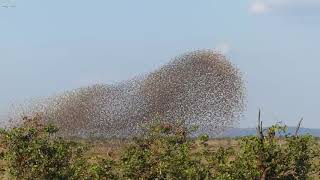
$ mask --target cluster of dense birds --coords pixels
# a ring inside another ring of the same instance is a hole
[[[171,62],[157,70],[148,74],[134,79],[111,85],[95,85],[66,92],[60,95],[48,98],[41,103],[36,103],[27,110],[30,112],[37,112],[42,111],[44,120],[53,122],[59,126],[63,135],[68,136],[88,137],[88,136],[111,137],[126,137],[136,135],[140,133],[143,125],[150,123],[154,119],[160,118],[165,121],[173,121],[180,120],[189,125],[195,125],[199,127],[199,132],[212,133],[217,134],[229,127],[234,126],[238,121],[244,109],[245,101],[245,90],[244,83],[239,70],[230,63],[226,57],[214,51],[208,50],[202,50],[185,54],[175,58]]]

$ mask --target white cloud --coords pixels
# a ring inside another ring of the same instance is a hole
[[[216,48],[214,49],[223,54],[228,54],[230,52],[231,48],[231,47],[228,43],[224,42],[219,44],[218,44]]]
[[[320,0],[252,0],[251,4],[249,6],[249,12],[253,14],[263,14],[273,12],[275,12],[279,14],[289,14],[296,15],[294,14],[303,15],[308,15],[312,14],[312,15],[316,14],[313,12],[320,12]]]
[[[263,14],[269,12],[271,8],[270,7],[268,3],[261,0],[257,0],[259,1],[254,1],[250,6],[249,8],[249,12],[253,14]]]

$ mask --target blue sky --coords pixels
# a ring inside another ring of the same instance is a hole
[[[223,51],[244,74],[248,93],[248,106],[244,118],[241,122],[241,127],[253,127],[256,122],[257,111],[260,107],[263,112],[263,119],[266,124],[282,121],[289,125],[295,125],[302,116],[304,117],[304,127],[319,128],[318,111],[320,104],[320,72],[319,68],[320,64],[320,1],[316,0],[219,0],[163,0],[159,1],[141,0],[67,0],[44,1],[40,0],[0,0],[4,4],[14,4],[12,8],[0,7],[0,114],[5,114],[10,104],[34,97],[47,96],[62,91],[96,83],[112,83],[154,70],[175,56],[192,50],[214,48]]]

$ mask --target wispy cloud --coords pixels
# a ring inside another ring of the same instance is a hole
[[[271,13],[284,14],[298,16],[311,16],[320,15],[320,0],[253,0],[249,6],[248,11],[249,9],[249,12],[256,15],[260,14]]]
[[[270,12],[270,8],[269,4],[261,0],[257,1],[254,1],[251,5],[250,3],[249,11],[250,13],[255,14],[263,14],[268,12],[269,10]]]
[[[215,49],[216,50],[221,53],[224,54],[228,54],[230,52],[231,48],[230,44],[226,42],[221,42],[223,43],[218,44]]]

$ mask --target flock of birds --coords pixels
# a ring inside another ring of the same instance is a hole
[[[19,112],[15,111],[15,113],[27,115],[36,112],[42,112],[43,120],[53,122],[60,127],[61,134],[65,136],[87,137],[91,136],[102,137],[128,137],[136,135],[142,132],[142,126],[158,119],[169,122],[182,121],[187,125],[195,125],[199,127],[198,131],[202,133],[219,134],[227,128],[232,127],[237,124],[240,117],[245,107],[245,86],[239,70],[230,63],[226,57],[214,51],[208,50],[202,50],[184,54],[174,59],[154,72],[112,85],[100,84],[81,88],[65,92],[59,95],[33,102],[23,108]]]

